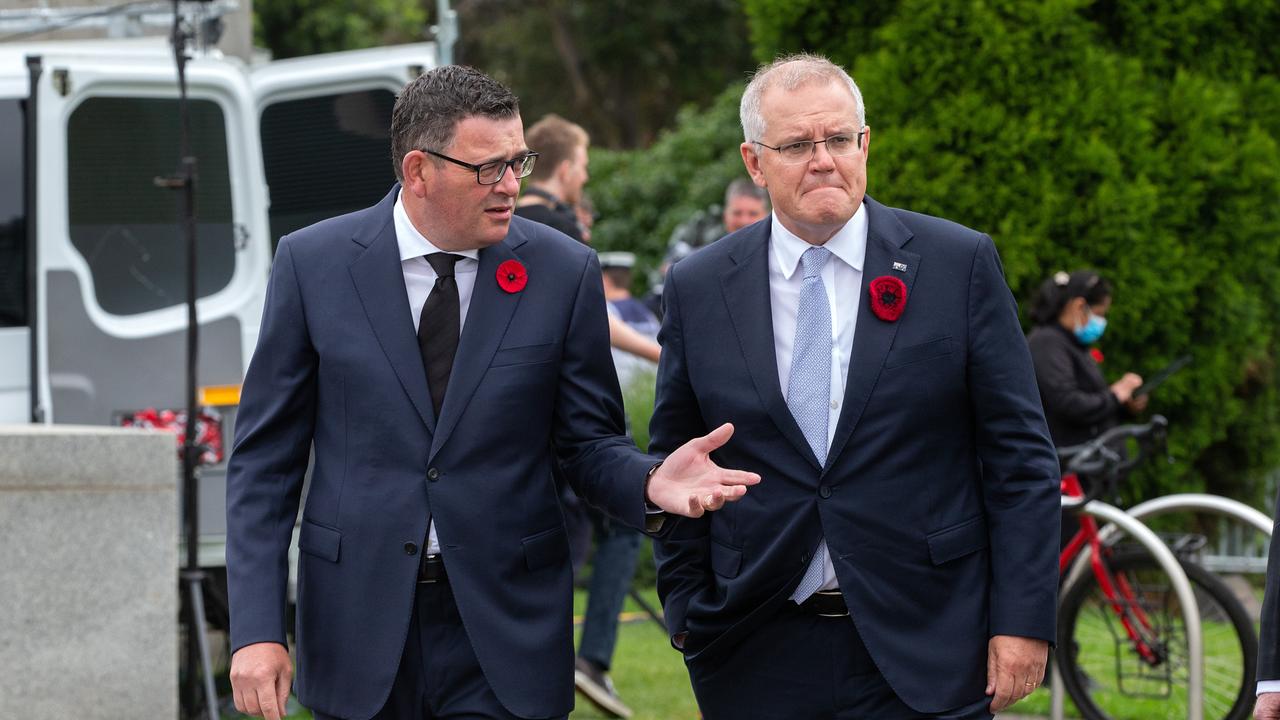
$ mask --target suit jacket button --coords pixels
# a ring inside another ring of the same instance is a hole
[[[439,477],[439,470],[433,467],[427,471],[427,478],[431,481],[436,481]]]
[[[415,556],[418,552],[418,547],[415,543],[411,542],[406,542],[403,547],[406,554],[410,556]]]
[[[830,486],[822,485],[819,489],[819,496],[824,499],[829,498],[832,493]]]

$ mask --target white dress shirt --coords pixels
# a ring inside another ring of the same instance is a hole
[[[833,254],[821,271],[830,310],[833,337],[831,390],[827,440],[829,448],[841,412],[852,349],[861,291],[868,228],[865,204],[861,204],[855,214],[824,246]],[[789,383],[800,293],[803,285],[803,273],[798,271],[802,254],[812,245],[788,231],[774,214],[772,219],[769,261],[769,283],[776,359],[780,385],[785,399]],[[834,569],[828,552],[821,589],[828,590],[838,587]]]
[[[438,276],[424,256],[432,253],[445,252],[425,238],[410,221],[398,195],[393,211],[394,224],[410,311],[416,334],[422,309]],[[455,266],[455,276],[459,297],[460,319],[459,329],[460,334],[465,323],[478,271],[478,249],[452,252],[463,257]],[[429,524],[427,554],[436,554],[441,551],[433,520]]]

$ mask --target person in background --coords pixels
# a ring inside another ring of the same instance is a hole
[[[672,235],[663,261],[651,284],[651,291],[641,301],[658,319],[662,319],[662,284],[670,266],[695,250],[767,217],[770,211],[770,203],[767,191],[757,186],[748,178],[737,178],[726,187],[723,209],[714,205],[702,211],[676,228]],[[718,224],[712,219],[719,216]]]
[[[1059,272],[1042,284],[1033,302],[1030,314],[1034,325],[1028,339],[1040,393],[1051,436],[1056,446],[1061,447],[1086,442],[1119,423],[1124,417],[1142,412],[1147,404],[1147,397],[1132,394],[1144,382],[1139,375],[1127,371],[1116,382],[1108,384],[1101,369],[1102,353],[1092,348],[1106,329],[1106,316],[1112,302],[1112,288],[1105,278],[1093,271],[1081,270],[1073,273]]]
[[[727,235],[763,219],[770,213],[769,197],[765,188],[758,187],[749,178],[738,178],[731,182],[726,189],[724,208],[722,213],[723,235]]]
[[[581,199],[584,186],[588,179],[588,156],[589,136],[582,127],[554,114],[548,114],[528,128],[525,139],[529,147],[539,153],[539,158],[516,205],[515,214],[557,229],[578,242],[587,242],[573,206]]]
[[[613,717],[629,718],[633,712],[620,698],[609,675],[618,632],[618,619],[633,579],[641,545],[641,534],[613,520],[584,504],[596,550],[588,590],[587,604],[575,666],[575,682],[577,689],[602,711]],[[636,256],[628,252],[603,252],[598,255],[602,268],[605,297],[610,317],[621,321],[634,332],[652,342],[659,329],[659,322],[629,291]],[[656,366],[652,361],[615,347],[612,355],[624,396],[640,382],[653,388]]]

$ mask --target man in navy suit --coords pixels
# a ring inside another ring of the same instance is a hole
[[[1013,300],[990,237],[954,223],[881,205],[864,195],[870,138],[860,93],[844,70],[820,57],[805,55],[782,59],[758,71],[742,98],[743,158],[753,181],[770,192],[773,216],[725,237],[673,266],[667,281],[657,399],[651,426],[652,449],[668,452],[732,416],[738,434],[714,454],[717,462],[759,473],[763,482],[743,501],[700,519],[677,521],[658,547],[659,585],[673,644],[684,652],[699,705],[708,720],[755,718],[988,718],[1040,685],[1054,629],[1059,511],[1057,465]]]
[[[619,389],[610,356],[600,269],[591,250],[540,224],[512,217],[516,196],[537,155],[526,147],[516,99],[508,89],[474,69],[452,66],[431,71],[406,86],[393,111],[392,152],[399,184],[375,207],[320,223],[282,238],[272,271],[259,342],[245,380],[228,477],[228,567],[233,655],[231,677],[238,710],[278,719],[289,695],[292,671],[285,645],[287,559],[310,450],[315,462],[300,526],[297,589],[297,693],[319,718],[545,718],[566,716],[573,704],[570,559],[551,464],[558,462],[581,496],[632,527],[656,529],[664,511],[696,516],[741,496],[757,476],[718,469],[707,456],[733,433],[729,425],[690,443],[659,466],[625,437]]]

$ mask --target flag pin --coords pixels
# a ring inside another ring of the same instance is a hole
[[[893,270],[900,272],[906,272],[908,268],[905,263],[897,262],[896,261],[892,263]]]

